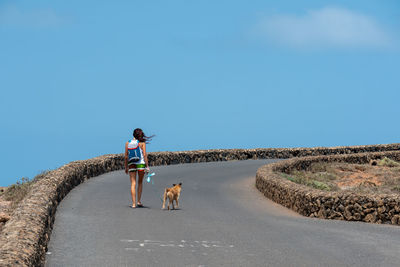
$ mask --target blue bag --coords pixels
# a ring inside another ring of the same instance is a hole
[[[133,140],[130,140],[128,146],[128,156],[129,160],[128,163],[136,163],[140,161],[141,159],[141,150],[139,145],[139,141],[137,140],[134,141],[137,141],[137,145],[134,144]]]

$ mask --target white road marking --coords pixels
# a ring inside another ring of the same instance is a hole
[[[225,252],[229,252],[229,248],[233,248],[235,245],[227,245],[223,244],[219,241],[209,241],[205,240],[201,241],[187,241],[183,240],[179,241],[171,241],[149,240],[145,240],[141,241],[141,240],[126,239],[122,239],[119,241],[124,242],[132,243],[136,242],[138,247],[133,247],[125,248],[125,250],[137,251],[141,248],[148,247],[159,247],[182,248],[187,248],[185,247],[206,249],[213,248],[223,248]],[[154,249],[147,248],[146,251],[149,252],[153,251]],[[195,252],[197,250],[192,249],[191,252]]]
[[[127,239],[123,239],[119,241],[124,242],[139,242],[139,240],[133,240]]]

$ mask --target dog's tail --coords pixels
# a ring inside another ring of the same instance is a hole
[[[164,192],[163,200],[162,209],[165,209],[165,203],[167,198],[167,194],[169,191],[169,190],[167,187]]]

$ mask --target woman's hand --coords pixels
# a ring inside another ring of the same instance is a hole
[[[145,173],[149,173],[150,171],[149,167],[146,167],[145,169]]]

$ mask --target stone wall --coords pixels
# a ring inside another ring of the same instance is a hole
[[[314,156],[325,155],[346,154],[372,152],[387,151],[393,151],[400,150],[400,143],[395,144],[381,145],[354,146],[342,147],[336,147],[294,148],[269,148],[247,149],[227,149],[205,150],[195,151],[173,152],[165,152],[149,153],[149,161],[150,165],[164,165],[185,163],[206,162],[219,161],[236,160],[259,159],[269,159],[273,158],[278,159],[286,159],[296,157]]]
[[[277,172],[289,173],[294,170],[309,170],[312,163],[321,162],[344,162],[358,164],[368,163],[372,160],[380,159],[386,157],[400,162],[400,151],[391,151],[389,152],[380,152],[343,155],[325,156],[307,157],[287,160],[264,166],[258,169],[256,176],[256,187],[267,197],[276,202],[305,216],[327,219],[333,219],[353,221],[359,221],[400,225],[400,198],[399,194],[385,195],[384,194],[378,195],[337,192],[327,192],[311,188],[307,186],[294,183],[281,177]]]
[[[15,210],[11,218],[5,225],[0,235],[0,266],[43,266],[48,241],[51,233],[57,207],[60,202],[70,190],[87,179],[111,171],[124,169],[123,154],[115,154],[102,156],[92,159],[72,162],[46,174],[44,178],[33,185],[30,192]],[[307,156],[344,154],[367,152],[400,150],[400,144],[360,146],[349,147],[321,148],[244,149],[212,150],[177,152],[161,152],[149,153],[149,162],[151,166],[175,164],[204,162],[253,159],[282,158],[287,158]]]

